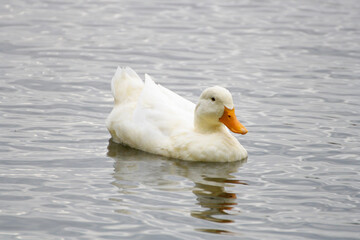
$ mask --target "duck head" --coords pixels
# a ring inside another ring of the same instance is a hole
[[[224,124],[227,127],[234,133],[246,134],[248,131],[236,118],[234,106],[231,93],[227,89],[218,86],[214,86],[206,89],[203,91],[197,104],[195,110],[195,129],[199,131],[203,131],[208,132],[214,131],[220,127]]]

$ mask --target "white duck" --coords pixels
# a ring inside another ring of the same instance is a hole
[[[230,92],[224,88],[217,86],[205,89],[201,95],[198,104],[196,105],[173,92],[153,82],[149,75],[145,74],[145,84],[140,78],[130,67],[124,69],[118,68],[112,80],[111,87],[114,100],[114,108],[106,120],[106,124],[114,142],[120,143],[140,150],[173,158],[194,161],[221,162],[228,162],[240,160],[247,158],[247,152],[234,136],[230,134],[225,125],[233,132],[237,133],[246,134],[248,130],[236,119],[232,96]]]

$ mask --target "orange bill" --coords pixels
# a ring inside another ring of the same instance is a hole
[[[235,113],[235,108],[231,109],[231,110],[225,107],[224,108],[224,113],[220,119],[218,120],[228,127],[231,131],[235,133],[245,134],[248,132],[246,128],[237,120]]]

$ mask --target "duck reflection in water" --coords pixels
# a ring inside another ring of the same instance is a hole
[[[136,185],[141,184],[170,191],[179,190],[178,183],[168,179],[168,176],[179,176],[184,177],[192,181],[195,185],[191,191],[196,195],[198,203],[204,210],[191,210],[191,216],[210,221],[222,223],[229,223],[234,221],[230,219],[221,219],[214,216],[229,215],[228,211],[232,210],[237,204],[237,197],[235,193],[227,192],[225,187],[230,187],[234,184],[247,184],[236,179],[230,174],[237,172],[238,168],[247,160],[242,161],[223,163],[195,162],[172,159],[147,153],[112,142],[110,138],[108,148],[108,156],[116,160],[115,164],[114,183],[122,192],[128,191],[132,188],[136,188]]]

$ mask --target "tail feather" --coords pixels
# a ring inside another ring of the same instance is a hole
[[[113,94],[115,105],[120,103],[132,97],[137,93],[143,88],[144,84],[140,77],[136,74],[136,72],[129,67],[123,68],[118,67],[112,79],[111,86],[112,96]]]

